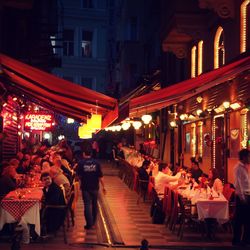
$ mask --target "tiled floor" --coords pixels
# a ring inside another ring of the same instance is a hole
[[[107,194],[101,198],[104,199],[105,203],[109,208],[107,211],[112,214],[112,219],[116,226],[115,229],[120,235],[125,247],[133,247],[137,249],[141,244],[141,239],[147,239],[150,245],[155,247],[149,249],[157,249],[157,246],[162,249],[169,247],[181,247],[178,249],[184,249],[184,246],[209,247],[223,246],[227,247],[230,246],[231,235],[225,233],[221,234],[217,234],[217,241],[209,241],[206,239],[202,239],[199,233],[185,231],[185,233],[182,241],[179,241],[176,235],[172,233],[163,225],[152,224],[150,214],[150,202],[141,202],[137,205],[137,194],[126,186],[117,176],[117,170],[113,165],[111,168],[109,164],[101,164],[103,165],[105,177],[104,177],[107,193]],[[106,241],[104,236],[105,234],[103,229],[98,221],[95,229],[89,230],[86,232],[84,229],[85,222],[83,210],[83,203],[80,196],[79,199],[76,210],[75,226],[70,228],[67,235],[69,244],[65,245],[63,241],[63,236],[62,232],[58,233],[57,237],[44,242],[34,243],[27,245],[21,245],[23,250],[57,249],[61,250],[76,249],[88,249],[92,248],[105,249]],[[10,249],[10,243],[0,243],[0,249],[5,250]],[[118,249],[122,249],[121,245]]]

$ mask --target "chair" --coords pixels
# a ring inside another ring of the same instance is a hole
[[[229,202],[235,190],[232,188],[231,187],[229,183],[226,183],[223,188],[223,194],[225,198],[226,198]]]
[[[199,221],[197,213],[193,213],[195,212],[192,210],[196,209],[196,205],[190,203],[192,202],[188,200],[183,198],[180,194],[178,197],[179,209],[179,229],[177,235],[178,235],[180,240],[183,238],[184,230],[184,229],[187,224],[190,225],[192,223],[197,226],[202,235],[203,238],[204,234],[204,230],[205,231],[204,227],[202,227],[203,223]]]
[[[63,227],[64,243],[67,244],[66,224],[67,221],[67,227],[69,227],[69,216],[71,216],[71,221],[73,226],[74,224],[74,217],[72,211],[72,206],[74,198],[74,191],[72,191],[68,202],[66,205],[46,205],[44,209],[43,208],[41,216],[42,230],[46,232],[47,234],[46,221],[46,214],[49,210],[50,209],[54,209],[59,211],[63,211],[63,217],[60,225],[59,228]],[[55,233],[56,235],[56,232]]]

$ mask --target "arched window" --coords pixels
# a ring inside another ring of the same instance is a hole
[[[224,40],[223,33],[223,29],[220,25],[217,30],[215,35],[214,44],[214,69],[216,69],[225,64],[225,57]]]
[[[246,50],[247,39],[249,31],[248,32],[249,27],[247,27],[248,20],[250,12],[249,14],[248,8],[250,3],[250,0],[246,0],[241,4],[240,15],[240,53],[244,53]]]
[[[193,46],[191,52],[191,78],[194,78],[196,75],[196,59],[197,55],[196,57],[197,51],[196,46]]]
[[[201,41],[203,40],[199,41],[198,46],[198,75],[200,75],[203,71],[203,41]]]
[[[198,43],[198,46],[196,46],[196,45],[192,47],[191,54],[191,78],[193,78],[199,75],[203,72],[203,42],[201,39]],[[198,50],[197,48],[198,47]]]

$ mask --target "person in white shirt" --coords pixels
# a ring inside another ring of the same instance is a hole
[[[209,171],[208,177],[209,183],[210,188],[213,188],[214,191],[218,193],[222,193],[223,191],[223,184],[221,180],[219,178],[219,174],[217,169],[215,168],[211,168]]]
[[[177,182],[181,176],[181,172],[178,173],[174,176],[169,175],[169,169],[167,164],[165,163],[160,163],[159,166],[159,171],[157,175],[155,177],[155,189],[159,197],[161,197],[165,194],[164,193],[165,186],[171,183]]]
[[[235,246],[244,246],[250,244],[250,212],[249,214],[250,208],[250,186],[249,165],[250,151],[247,149],[242,149],[239,153],[239,161],[236,165],[234,170],[235,182],[234,182],[236,198],[236,208],[234,217],[233,222],[233,235],[232,244]]]

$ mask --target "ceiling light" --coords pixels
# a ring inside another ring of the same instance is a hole
[[[225,109],[228,109],[230,106],[230,102],[226,101],[222,103],[224,104],[223,105]]]
[[[180,120],[187,120],[188,119],[188,115],[186,114],[181,114],[180,116]]]
[[[74,119],[70,118],[67,118],[67,123],[70,124],[74,123]]]
[[[123,130],[128,130],[129,129],[131,125],[130,122],[124,122],[121,126]]]
[[[138,121],[133,121],[132,126],[133,124],[133,126],[136,130],[140,128],[142,126],[142,122]]]
[[[201,108],[200,110],[199,108],[196,112],[196,113],[199,117],[202,112]]]
[[[241,108],[241,104],[238,100],[237,102],[230,104],[230,107],[234,110]]]
[[[201,103],[203,99],[201,96],[198,96],[196,99],[198,103]]]
[[[214,110],[216,113],[220,113],[224,111],[225,111],[225,107],[223,105],[219,105],[221,106],[214,108]]]
[[[177,127],[176,121],[172,121],[171,120],[170,125],[172,128]]]
[[[152,120],[152,116],[150,115],[146,114],[141,117],[141,118],[145,125],[146,124],[150,124],[148,123]]]

